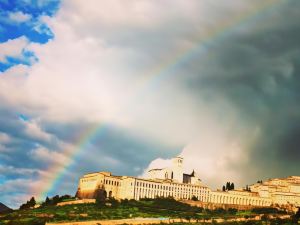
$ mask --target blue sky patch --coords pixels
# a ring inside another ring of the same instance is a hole
[[[51,1],[40,1],[36,0],[28,1],[22,0],[24,1],[0,1],[0,24],[1,28],[0,31],[0,42],[4,42],[10,39],[14,39],[24,35],[32,42],[45,43],[50,39],[54,37],[53,33],[50,30],[45,24],[41,24],[40,19],[39,21],[40,16],[53,16],[57,11],[59,7],[60,2],[55,0]],[[23,14],[27,14],[31,17],[29,21],[23,22],[16,22],[9,19],[9,14],[17,12],[22,12]]]
[[[3,72],[13,66],[20,64],[27,65],[29,66],[38,61],[38,59],[32,51],[25,51],[25,50],[21,53],[23,54],[19,57],[13,57],[7,56],[6,58],[6,62],[0,62],[0,72]]]
[[[23,114],[19,114],[21,115],[18,115],[18,118],[23,121],[28,121],[29,119],[29,117]]]
[[[56,0],[49,1],[31,0],[12,1],[8,1],[2,0],[0,3],[0,43],[4,43],[10,39],[15,39],[24,36],[31,42],[34,42],[44,44],[48,42],[49,40],[54,38],[54,34],[47,25],[41,22],[40,17],[43,16],[53,16],[57,11],[61,2]],[[27,65],[31,65],[39,59],[33,54],[35,53],[28,51],[24,50],[21,56],[17,57],[11,57],[7,56],[5,62],[0,62],[0,73],[8,69],[13,66],[20,64]],[[18,20],[20,21],[12,19],[10,15],[18,13],[25,18]]]

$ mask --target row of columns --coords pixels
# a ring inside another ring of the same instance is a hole
[[[264,206],[268,206],[269,204],[269,202],[265,200],[261,199],[250,198],[246,196],[233,196],[227,195],[229,196],[223,195],[217,195],[211,194],[210,197],[209,202],[216,203],[224,204],[228,204],[247,205]]]
[[[161,197],[166,197],[170,196],[179,199],[192,199],[193,195],[194,197],[193,193],[187,193],[171,191],[152,190],[148,189],[138,189],[138,187],[135,191],[136,193],[136,197],[134,197],[138,200],[141,198],[146,198],[144,197],[150,198],[154,198],[158,196]],[[205,197],[202,195],[194,195],[201,201],[205,201]]]

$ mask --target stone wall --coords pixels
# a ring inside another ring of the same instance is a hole
[[[57,206],[71,205],[76,204],[85,204],[96,203],[96,200],[94,199],[81,199],[79,200],[70,201],[62,202],[58,203]]]
[[[249,205],[245,205],[227,204],[214,203],[206,202],[194,201],[188,200],[184,200],[180,202],[182,202],[188,204],[192,206],[203,207],[201,208],[213,210],[215,209],[222,208],[226,210],[232,208],[240,210],[248,210],[259,207],[266,207],[264,206],[259,206]]]

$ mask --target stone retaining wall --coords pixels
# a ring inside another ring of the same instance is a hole
[[[96,203],[96,200],[94,199],[83,199],[79,200],[69,201],[57,203],[57,206],[71,205],[76,204],[85,204]]]
[[[231,208],[237,209],[240,210],[250,210],[254,208],[266,208],[263,206],[245,205],[228,204],[212,203],[197,201],[188,200],[184,200],[180,202],[182,202],[188,204],[192,206],[202,207],[203,208],[212,210],[220,208],[227,210]]]

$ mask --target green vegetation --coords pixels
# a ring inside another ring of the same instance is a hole
[[[288,220],[283,220],[273,219],[275,220],[263,221],[251,221],[233,222],[226,222],[216,223],[216,221],[214,221],[211,223],[209,224],[229,225],[299,225],[298,223]],[[185,222],[180,222],[182,223],[171,223],[174,225],[190,225],[192,224],[191,223]],[[198,222],[200,223],[192,223],[193,224],[195,225],[199,225],[208,224],[206,223]]]
[[[64,195],[62,196],[56,195],[50,199],[48,196],[46,197],[45,202],[42,203],[42,207],[48,206],[55,205],[60,202],[71,201],[71,200],[75,200],[75,197],[71,197],[70,195]]]
[[[222,191],[233,190],[234,190],[235,186],[234,188],[234,183],[227,182],[225,187],[225,185],[223,185],[222,190]]]
[[[238,211],[235,209],[230,209],[226,210],[222,209],[209,210],[189,205],[175,200],[171,198],[143,199],[141,201],[129,200],[116,201],[115,199],[111,199],[104,201],[99,201],[95,204],[84,204],[60,206],[53,206],[53,199],[58,199],[58,197],[46,200],[44,204],[40,207],[35,209],[26,209],[18,210],[8,214],[0,216],[0,225],[44,225],[46,221],[51,222],[76,221],[115,219],[121,219],[138,217],[151,218],[159,218],[163,217],[168,218],[179,218],[188,221],[193,220],[204,221],[202,220],[208,221],[212,219],[212,224],[216,218],[222,218],[226,220],[237,218],[250,218],[262,213],[266,215],[264,221],[255,223],[251,221],[251,224],[266,224],[266,221],[273,221],[271,224],[292,224],[292,220],[288,221],[278,220],[270,220],[268,215],[280,213],[274,209],[265,209],[265,211],[256,211],[259,209],[255,209],[250,211]],[[238,223],[223,223],[226,224],[250,224],[246,222],[240,222]],[[179,224],[186,224],[184,223],[176,223]],[[299,220],[295,218],[294,221]]]
[[[287,212],[286,211],[275,208],[256,208],[252,209],[252,212],[256,214],[287,214]]]
[[[36,202],[33,196],[30,200],[20,206],[20,209],[28,209],[34,207],[36,204]]]

